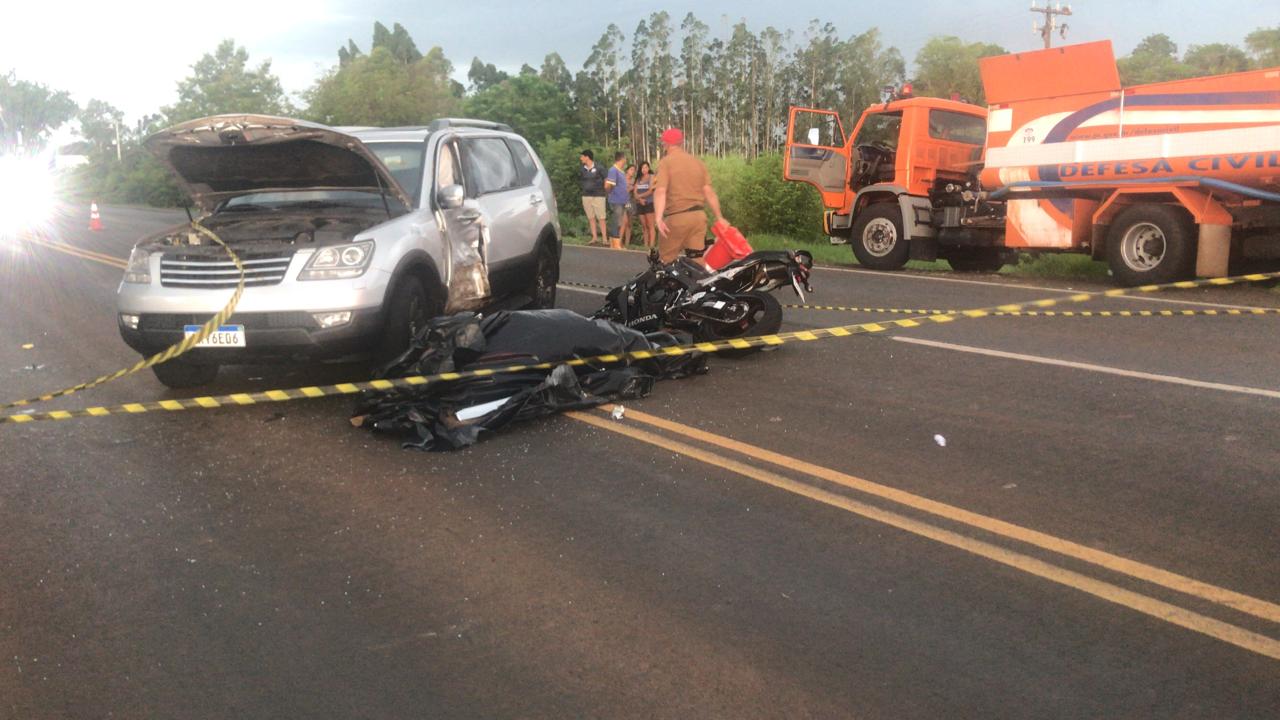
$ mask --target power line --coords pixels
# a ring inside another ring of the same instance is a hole
[[[1047,5],[1042,8],[1037,6],[1033,0],[1030,12],[1043,14],[1045,19],[1044,24],[1040,25],[1033,24],[1034,30],[1040,34],[1044,42],[1044,48],[1048,50],[1051,46],[1052,36],[1056,26],[1059,30],[1060,36],[1065,39],[1068,27],[1066,23],[1057,24],[1055,16],[1059,15],[1066,16],[1072,15],[1072,11],[1069,5],[1064,8],[1060,3],[1053,7]]]

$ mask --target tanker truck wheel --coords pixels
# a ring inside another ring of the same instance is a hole
[[[869,206],[860,213],[853,226],[850,242],[854,254],[860,265],[877,270],[898,270],[906,264],[909,256],[908,241],[904,239],[901,212],[897,204],[879,203]]]
[[[1140,204],[1121,212],[1110,225],[1106,249],[1110,270],[1117,283],[1123,286],[1166,283],[1189,278],[1193,275],[1196,253],[1195,226],[1182,208],[1165,205]]]

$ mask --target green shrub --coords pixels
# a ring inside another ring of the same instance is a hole
[[[584,215],[578,207],[577,212],[561,210],[559,214],[559,219],[561,226],[561,235],[564,237],[589,237],[590,233],[585,214]]]
[[[1109,271],[1106,263],[1092,260],[1088,255],[1072,253],[1020,253],[1015,264],[1005,267],[1001,272],[1022,277],[1078,279],[1107,279]]]
[[[761,156],[746,164],[744,170],[737,179],[734,191],[735,207],[738,213],[738,226],[744,233],[757,232],[783,234],[802,241],[814,241],[822,239],[822,206],[819,193],[809,185],[784,180],[782,176],[782,157],[779,153]]]
[[[739,188],[741,179],[747,168],[747,161],[740,157],[703,157],[711,177],[712,184],[720,200],[722,210],[727,220],[746,233],[748,228],[744,227],[743,212],[739,200]]]
[[[139,149],[125,155],[122,162],[113,157],[101,159],[77,170],[70,180],[68,190],[76,195],[88,197],[100,202],[148,205],[160,207],[174,207],[182,204],[186,198],[166,169],[150,154]]]
[[[725,217],[746,235],[765,233],[786,235],[796,240],[810,242],[823,239],[821,231],[822,206],[819,194],[809,185],[785,181],[782,176],[782,155],[771,153],[749,161],[741,157],[706,158],[713,185],[720,198]]]
[[[537,144],[535,148],[550,178],[559,212],[563,214],[581,213],[581,197],[579,181],[579,154],[582,148],[578,141],[567,138],[549,139]]]

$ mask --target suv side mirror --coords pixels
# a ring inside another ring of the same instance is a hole
[[[437,192],[437,201],[442,209],[455,209],[461,207],[465,199],[465,191],[462,185],[458,184],[453,184],[440,188]]]

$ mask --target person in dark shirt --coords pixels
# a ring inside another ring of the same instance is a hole
[[[591,234],[590,245],[606,245],[606,202],[605,175],[594,162],[593,152],[589,149],[584,149],[580,155],[581,166],[580,171],[580,179],[583,207]]]

